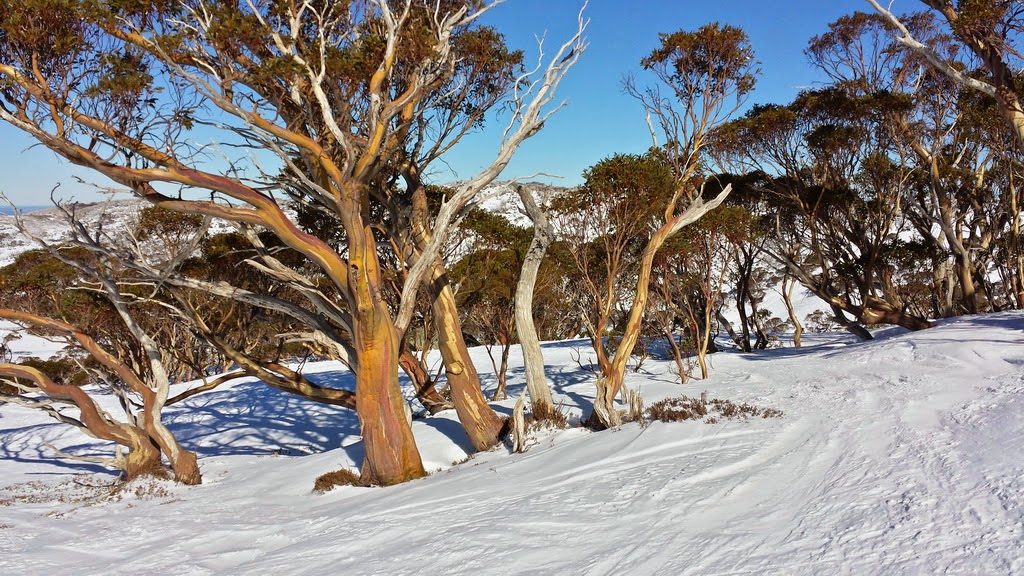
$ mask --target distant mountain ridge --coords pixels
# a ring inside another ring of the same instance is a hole
[[[17,209],[24,213],[28,213],[37,211],[49,208],[50,206],[38,205],[40,206],[17,206]],[[15,209],[8,206],[0,206],[0,215],[13,215]]]
[[[68,204],[68,208],[73,209],[78,218],[90,227],[100,224],[118,229],[127,227],[132,218],[148,205],[146,201],[138,199],[128,199],[90,203]],[[32,211],[20,208],[22,221],[30,233],[49,242],[58,242],[69,237],[64,215],[59,208],[52,206],[38,208]],[[35,242],[23,236],[15,225],[15,216],[6,213],[0,215],[0,266],[10,264],[18,254],[37,247]]]
[[[102,222],[104,226],[114,230],[126,228],[133,217],[150,204],[144,200],[129,197],[129,199],[104,201],[91,203],[73,203],[67,204],[85,224],[91,227]],[[53,205],[18,207],[25,225],[30,233],[49,242],[58,242],[68,237],[66,225],[62,211]],[[480,196],[480,207],[490,212],[500,213],[517,225],[529,227],[533,225],[522,212],[520,201],[511,182],[496,182],[486,188]],[[3,206],[0,210],[0,267],[10,264],[19,253],[36,248],[35,243],[21,235],[16,226],[10,206]],[[554,194],[566,188],[535,182],[526,182],[521,184],[534,192],[543,191]],[[215,224],[214,231],[225,231],[228,225],[219,226]]]

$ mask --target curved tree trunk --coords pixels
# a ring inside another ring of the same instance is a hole
[[[707,356],[709,352],[713,352],[717,350],[711,341],[711,328],[712,320],[710,311],[706,310],[703,319],[703,324],[699,329],[699,335],[696,339],[696,353],[701,373],[701,380],[707,379],[709,374],[709,366],[707,362]]]
[[[400,366],[413,383],[417,398],[431,415],[453,407],[443,399],[434,386],[434,382],[422,361],[409,351],[405,349],[399,359]]]
[[[197,457],[195,453],[182,447],[177,439],[163,423],[161,414],[166,396],[166,387],[160,392],[151,391],[147,394],[143,394],[143,425],[150,438],[156,443],[167,457],[176,481],[188,485],[196,485],[201,484],[202,480]]]
[[[750,290],[753,262],[748,260],[746,251],[737,250],[741,254],[736,256],[738,267],[738,275],[737,290],[735,299],[741,326],[742,338],[737,338],[736,334],[730,323],[726,321],[720,313],[717,314],[718,321],[725,327],[730,336],[740,347],[743,352],[751,352],[750,337],[750,330],[751,320],[748,316],[746,306]]]
[[[927,320],[908,313],[879,298],[868,298],[862,307],[858,319],[862,322],[873,324],[894,324],[908,329],[912,331],[918,331],[934,327],[933,323]]]
[[[753,292],[748,291],[747,296],[752,312],[751,321],[755,329],[756,341],[754,348],[760,350],[766,349],[770,341],[767,335],[761,327],[761,322],[759,318],[759,311],[757,299],[754,296]]]
[[[91,352],[93,356],[119,372],[142,399],[143,407],[142,425],[149,437],[167,457],[176,481],[188,485],[199,485],[202,480],[196,454],[184,448],[162,421],[162,411],[169,396],[170,380],[163,363],[160,347],[132,315],[117,285],[110,278],[95,274],[107,293],[107,297],[145,353],[149,361],[148,381],[143,381],[137,370],[130,370],[121,359],[116,358],[95,347]]]
[[[716,310],[716,318],[722,327],[724,327],[730,338],[742,351],[749,352],[749,332],[746,326],[746,321],[745,312],[742,312],[743,308],[743,304],[739,303],[741,314],[741,320],[744,325],[744,335],[740,336],[735,330],[731,323],[728,319],[724,317],[720,310]]]
[[[843,308],[838,305],[833,303],[831,306],[836,321],[848,331],[857,337],[859,340],[864,341],[872,340],[873,336],[858,322],[849,320],[846,316]]]
[[[551,391],[546,379],[543,356],[533,316],[533,295],[541,263],[554,235],[554,229],[543,210],[538,206],[530,192],[520,185],[517,190],[524,207],[534,226],[534,234],[524,260],[516,290],[514,301],[516,328],[523,354],[527,389],[531,400],[531,409],[535,417],[553,409],[553,401]]]
[[[433,317],[438,335],[438,344],[450,386],[452,400],[461,422],[476,450],[486,450],[499,443],[503,422],[489,405],[482,391],[479,376],[469,356],[462,332],[454,296],[442,264],[438,261],[435,266],[429,292],[432,299]]]
[[[868,297],[863,305],[853,305],[848,300],[831,294],[826,287],[820,285],[787,254],[775,254],[776,258],[787,266],[788,270],[799,280],[801,284],[819,298],[828,303],[833,311],[838,323],[862,340],[869,340],[874,337],[858,322],[895,324],[913,331],[930,328],[935,325],[927,320],[910,314],[877,297]],[[848,312],[858,320],[853,322],[846,318],[844,312]]]
[[[492,354],[492,346],[488,346],[487,351],[490,358],[497,377],[497,386],[492,397],[492,401],[508,399],[507,386],[507,372],[511,346],[511,336],[507,334],[502,336],[499,342],[501,348],[500,363],[496,363]]]
[[[795,310],[792,300],[792,291],[796,284],[795,280],[791,279],[790,274],[784,274],[780,291],[790,319],[793,324],[794,328],[793,345],[797,348],[801,347],[801,338],[803,331],[803,326]]]
[[[176,480],[185,484],[200,484],[201,480],[196,454],[184,449],[163,423],[161,413],[169,391],[169,381],[163,367],[159,348],[129,313],[125,303],[113,282],[97,274],[96,278],[107,291],[109,300],[150,359],[150,381],[144,381],[137,371],[108,351],[82,330],[68,323],[27,313],[4,309],[0,311],[0,316],[32,323],[62,332],[75,339],[83,349],[128,385],[131,390],[140,395],[143,405],[142,421],[133,425],[122,424],[111,421],[98,410],[90,397],[75,387],[58,386],[39,372],[21,372],[21,376],[30,378],[47,394],[60,394],[62,398],[72,401],[80,408],[86,429],[91,432],[97,428],[106,435],[100,437],[113,440],[129,447],[130,451],[139,453],[135,456],[129,455],[125,465],[138,472],[125,471],[131,478],[133,473],[145,473],[144,466],[150,466],[149,473],[160,467],[160,452],[167,456]],[[151,449],[156,450],[155,463]]]
[[[731,183],[710,202],[705,203],[699,199],[682,212],[669,220],[653,234],[643,252],[635,293],[624,332],[611,363],[611,370],[605,379],[599,379],[598,392],[595,402],[594,416],[606,426],[616,426],[620,421],[612,403],[622,386],[627,363],[638,341],[649,294],[649,286],[655,254],[670,237],[722,203],[731,191]]]
[[[365,457],[362,470],[362,480],[368,484],[390,485],[421,477],[426,475],[406,413],[407,408],[398,383],[398,337],[382,304],[380,309],[372,310],[360,319],[354,339],[360,367],[356,375],[357,413],[363,438]]]
[[[663,335],[669,347],[680,378],[680,383],[685,384],[688,378],[687,371],[683,357],[682,352],[675,339],[675,335],[671,329],[666,328]]]
[[[452,400],[460,421],[476,450],[487,450],[498,443],[504,423],[488,404],[482,391],[479,376],[469,356],[462,332],[456,304],[444,264],[440,257],[435,255],[432,259],[429,280],[426,284],[431,302],[433,321],[437,335],[438,346],[445,368]],[[424,250],[432,239],[428,224],[428,210],[426,192],[416,172],[412,171],[407,174],[412,190],[412,210],[408,215],[411,235],[395,234],[396,240],[409,245],[402,247],[411,254]]]
[[[100,439],[114,442],[127,448],[128,452],[119,459],[113,459],[109,462],[123,469],[126,481],[142,476],[157,473],[162,470],[160,449],[156,446],[144,430],[132,424],[112,421],[106,414],[84,390],[77,386],[57,384],[47,375],[32,367],[15,364],[0,363],[0,376],[31,381],[47,397],[72,403],[79,409],[79,420],[71,422],[89,435]]]
[[[1010,257],[1012,261],[1010,274],[1012,278],[1013,296],[1017,309],[1024,309],[1024,253],[1021,243],[1020,216],[1013,218],[1011,225],[1012,232],[1010,249]],[[1018,198],[1018,191],[1015,180],[1011,175],[1008,193],[1011,209],[1010,213],[1014,215],[1020,214],[1020,210]]]

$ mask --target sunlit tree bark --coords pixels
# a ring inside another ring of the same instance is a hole
[[[0,18],[1,119],[24,131],[63,158],[97,172],[156,205],[184,213],[208,216],[265,229],[318,268],[337,293],[345,314],[333,317],[354,355],[357,409],[366,449],[363,477],[367,483],[390,484],[424,475],[397,381],[401,335],[409,324],[420,285],[430,277],[436,257],[456,219],[483,188],[499,175],[521,143],[538,132],[551,113],[555,88],[585,48],[582,15],[576,34],[531,74],[516,73],[519,58],[505,49],[500,35],[476,22],[498,3],[446,1],[432,3],[373,0],[351,6],[329,2],[281,6],[262,2],[239,4],[185,0],[181,2],[122,5],[53,4],[47,0],[7,6]],[[407,273],[396,312],[387,305],[372,201],[386,175],[400,170],[412,153],[420,169],[447,151],[506,94],[514,112],[491,165],[461,184],[440,207],[432,223],[432,235]],[[192,153],[186,142],[198,122],[220,131],[226,143],[268,152],[274,167],[257,162],[222,169]],[[331,213],[344,232],[338,249],[291,221],[280,198]],[[474,101],[483,78],[491,80],[488,92]],[[432,134],[429,144],[416,134]]]

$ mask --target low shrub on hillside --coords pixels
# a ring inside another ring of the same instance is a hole
[[[689,420],[702,420],[707,423],[715,423],[722,419],[746,420],[752,418],[775,418],[783,416],[783,411],[773,408],[763,408],[743,403],[735,403],[729,400],[715,399],[704,400],[685,396],[665,399],[654,403],[645,411],[647,421],[675,422]]]
[[[526,417],[526,426],[531,430],[554,429],[565,429],[569,427],[567,414],[559,407],[550,406],[546,404],[541,404],[534,407],[534,411],[531,415]]]

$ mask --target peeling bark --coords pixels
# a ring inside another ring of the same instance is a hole
[[[517,192],[526,211],[534,226],[534,233],[531,243],[524,259],[514,298],[516,329],[522,349],[527,387],[531,403],[531,408],[535,415],[553,407],[553,401],[551,391],[546,379],[543,355],[533,316],[533,296],[540,267],[546,252],[554,237],[554,227],[543,210],[537,204],[530,191],[519,185]]]
[[[482,451],[489,449],[498,443],[503,423],[487,402],[481,388],[479,376],[470,358],[462,333],[453,293],[442,268],[439,264],[434,270],[434,277],[429,289],[433,302],[433,317],[438,335],[438,346],[446,368],[447,377],[451,388],[451,397],[459,418],[475,449]]]

